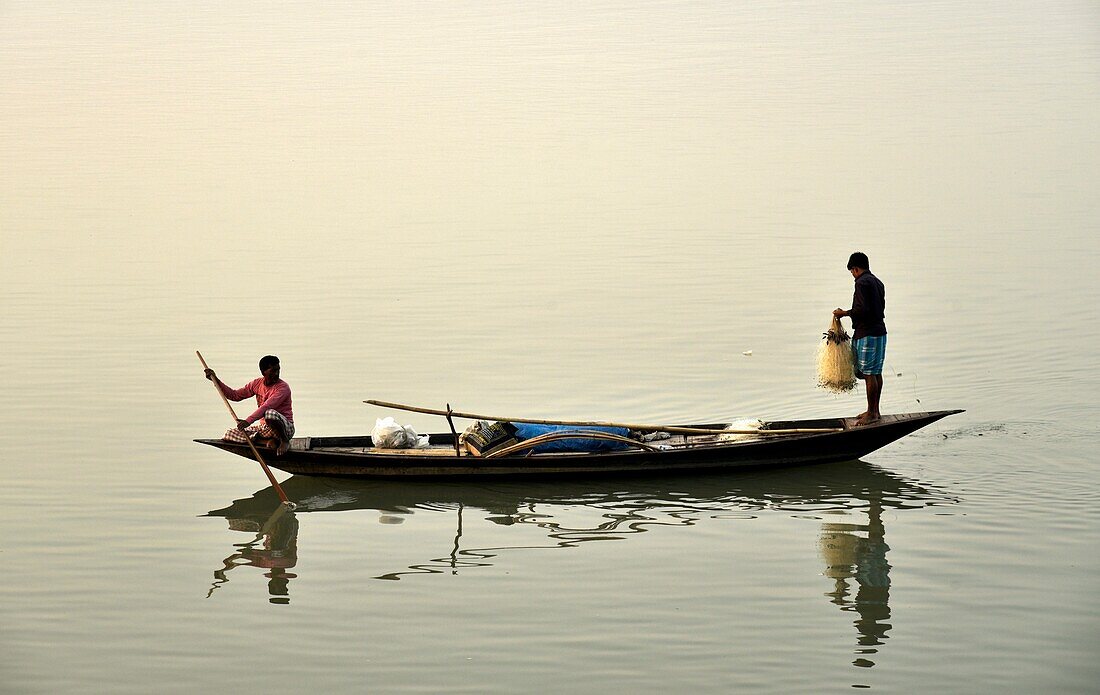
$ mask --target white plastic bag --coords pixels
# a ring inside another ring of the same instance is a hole
[[[397,423],[392,416],[377,420],[371,435],[375,448],[392,449],[424,448],[429,445],[427,436],[418,436],[415,430],[410,426],[404,426]]]
[[[738,419],[725,426],[725,429],[732,430],[760,430],[764,428],[764,423],[760,419]],[[737,441],[749,439],[758,439],[760,435],[744,432],[720,434],[717,438],[721,441]]]

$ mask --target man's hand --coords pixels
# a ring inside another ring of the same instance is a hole
[[[849,312],[844,310],[840,308],[838,308],[833,311],[833,317],[840,318],[849,315]]]
[[[205,368],[205,376],[208,380],[215,381],[216,377],[215,371],[209,368]]]
[[[238,430],[243,431],[248,427],[248,423],[242,419],[238,419],[237,422],[237,426],[236,426]]]

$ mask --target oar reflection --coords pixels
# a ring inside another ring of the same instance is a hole
[[[230,518],[229,525],[231,530],[255,533],[255,537],[250,542],[233,544],[237,550],[222,561],[222,567],[214,571],[215,580],[207,593],[207,598],[211,597],[216,589],[229,581],[227,573],[239,566],[246,565],[268,570],[264,576],[268,578],[268,587],[271,603],[282,604],[289,603],[289,582],[298,575],[286,571],[296,566],[297,554],[298,520],[286,505],[281,504],[262,524],[251,518]]]

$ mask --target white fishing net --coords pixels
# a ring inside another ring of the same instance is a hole
[[[823,335],[823,341],[819,347],[817,358],[817,378],[819,387],[835,393],[842,393],[850,391],[856,387],[854,355],[850,336],[846,333],[837,317],[833,317],[830,327]]]

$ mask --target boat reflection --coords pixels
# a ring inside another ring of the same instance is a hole
[[[298,515],[331,511],[374,510],[382,523],[398,523],[413,513],[455,514],[449,553],[374,576],[378,579],[391,580],[492,566],[502,554],[530,548],[567,548],[598,540],[622,540],[657,527],[692,526],[712,518],[752,518],[763,513],[784,512],[800,516],[819,515],[824,519],[818,544],[825,567],[823,575],[834,582],[826,596],[843,611],[856,613],[853,623],[858,633],[855,666],[872,666],[871,658],[891,630],[889,600],[890,585],[883,511],[954,504],[958,500],[941,489],[909,480],[860,460],[814,467],[746,473],[565,482],[514,482],[510,483],[355,481],[295,476],[281,484],[297,511],[282,513],[276,493],[270,486],[207,515],[227,518],[230,529],[255,534],[249,542],[237,544],[216,572],[211,593],[228,581],[228,571],[243,565],[264,569],[271,602],[289,602],[289,584],[297,558]],[[489,547],[462,547],[463,526],[472,520],[539,530],[539,541]]]

